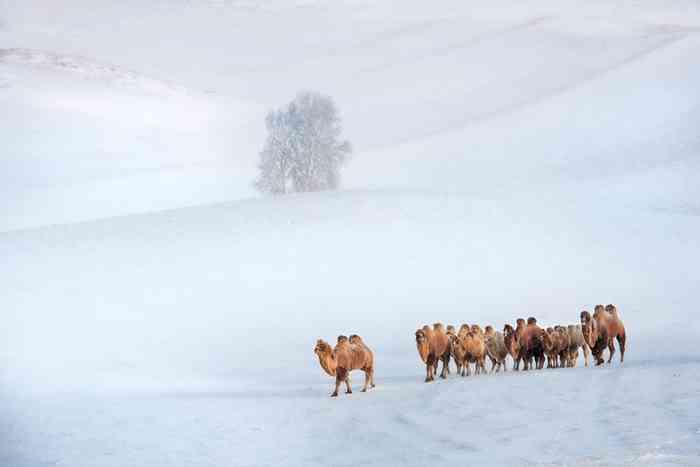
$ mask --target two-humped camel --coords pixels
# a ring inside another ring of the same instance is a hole
[[[349,375],[352,370],[362,370],[365,374],[365,383],[362,392],[374,387],[374,360],[373,353],[358,335],[353,334],[349,338],[343,335],[338,336],[335,348],[333,348],[322,339],[318,339],[314,352],[318,357],[320,365],[327,374],[336,378],[334,391],[330,397],[337,397],[340,385],[344,382],[347,388],[346,393],[352,394]]]

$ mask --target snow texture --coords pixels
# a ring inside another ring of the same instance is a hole
[[[697,268],[700,253],[700,4],[690,0],[489,2],[387,2],[126,0],[0,1],[0,307],[0,466],[170,466],[337,465],[700,466],[700,375]],[[495,325],[534,315],[545,325],[577,323],[580,310],[615,302],[629,332],[625,364],[592,368],[559,369],[451,378],[426,384],[414,340],[414,329],[427,323]],[[253,189],[266,112],[287,102],[301,89],[316,90],[334,98],[355,153],[342,174],[343,191],[258,198]],[[329,399],[332,383],[312,353],[317,338],[333,341],[338,334],[359,333],[375,352],[377,389],[360,394],[361,373],[352,373],[356,393]]]

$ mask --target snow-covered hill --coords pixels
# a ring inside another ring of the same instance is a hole
[[[440,463],[461,461],[510,465],[697,465],[700,391],[695,341],[700,332],[695,315],[695,261],[700,255],[699,216],[616,205],[531,198],[479,200],[463,195],[398,192],[360,192],[286,197],[282,200],[248,201],[4,234],[0,239],[2,293],[2,411],[5,460],[9,465],[262,465],[425,464],[430,458]],[[626,365],[603,369],[580,368],[456,379],[425,385],[413,338],[415,327],[436,321],[501,325],[534,314],[545,324],[575,323],[581,308],[600,302],[617,302],[630,334]],[[323,374],[312,353],[315,339],[359,332],[376,352],[378,388],[374,392],[329,400],[331,379]]]
[[[449,190],[490,196],[537,187],[612,176],[612,186],[629,177],[661,177],[676,188],[690,172],[697,178],[699,90],[700,66],[695,58],[699,47],[700,7],[694,2],[540,2],[530,6],[515,2],[449,3],[428,10],[423,2],[403,2],[400,8],[381,2],[252,2],[160,1],[151,3],[71,0],[55,5],[51,2],[7,2],[0,13],[0,97],[5,117],[0,133],[4,147],[1,170],[4,200],[0,229],[9,230],[251,197],[257,153],[264,139],[263,113],[288,101],[300,89],[316,89],[335,97],[344,117],[346,132],[357,151],[345,174],[346,188]],[[680,192],[684,206],[697,198],[697,192]]]
[[[529,466],[700,465],[700,410],[696,267],[700,258],[700,60],[700,5],[693,1],[633,1],[446,2],[436,6],[422,2],[224,1],[49,1],[0,2],[0,284],[0,465],[138,466],[143,465],[524,465]],[[580,309],[616,302],[630,334],[625,366],[549,370],[424,383],[413,334],[418,325],[432,322],[502,324],[534,314],[543,324],[576,323]],[[344,191],[261,199],[251,190],[266,111],[287,101],[300,89],[316,89],[335,97],[356,153],[344,173]],[[358,333],[375,349],[377,390],[330,400],[331,383],[311,352],[317,338],[332,340],[340,333]]]

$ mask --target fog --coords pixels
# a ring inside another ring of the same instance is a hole
[[[699,334],[696,266],[700,257],[700,87],[700,7],[693,2],[487,2],[442,4],[338,2],[164,1],[148,2],[0,2],[0,195],[0,465],[416,465],[465,461],[482,465],[700,465],[696,339]],[[615,302],[630,334],[625,363],[594,369],[580,367],[422,383],[425,369],[415,350],[414,329],[433,322],[490,324],[499,329],[519,317],[536,316],[543,325],[578,323],[580,310]],[[265,140],[264,116],[306,88],[331,96],[341,112],[344,134],[355,148],[337,191],[262,197],[253,188],[259,152]],[[333,379],[323,373],[313,352],[316,339],[358,332],[375,352],[377,389],[329,399]]]

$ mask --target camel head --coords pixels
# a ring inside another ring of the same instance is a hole
[[[504,324],[504,341],[506,348],[511,356],[514,358],[518,354],[520,347],[518,339],[518,335],[510,324]]]
[[[616,307],[612,304],[609,304],[605,306],[605,311],[606,311],[612,314],[615,314],[617,311]]]
[[[423,329],[419,329],[415,332],[416,344],[417,348],[420,356],[424,363],[427,362],[429,351],[429,339],[427,333]]]
[[[585,310],[581,312],[580,316],[582,332],[585,342],[592,348],[594,347],[598,337],[596,322],[588,311]]]
[[[335,376],[336,372],[336,361],[334,351],[330,345],[322,339],[318,339],[314,352],[318,356],[320,365],[327,374],[331,376]]]
[[[449,347],[452,352],[454,348],[460,343],[460,339],[457,335],[453,334],[448,334]]]
[[[314,353],[320,357],[326,355],[331,354],[333,350],[331,346],[326,342],[322,339],[318,339],[314,350]]]

